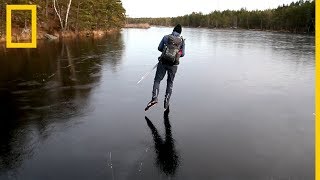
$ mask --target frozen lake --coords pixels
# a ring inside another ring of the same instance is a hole
[[[183,28],[182,34],[186,41],[186,55],[181,60],[175,80],[169,115],[163,113],[163,99],[165,91],[166,79],[162,81],[159,98],[161,103],[144,113],[144,109],[151,97],[152,86],[155,71],[137,86],[137,81],[155,65],[160,54],[156,49],[163,35],[170,34],[173,28],[163,28],[153,27],[149,29],[124,29],[121,33],[97,40],[87,39],[66,41],[62,43],[48,42],[39,42],[38,49],[30,50],[14,50],[0,51],[0,179],[107,179],[114,180],[129,179],[182,179],[260,180],[281,179],[289,180],[314,179],[314,106],[315,36],[252,31]]]

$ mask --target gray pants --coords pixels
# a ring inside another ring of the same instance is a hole
[[[154,80],[154,82],[152,94],[152,99],[156,99],[158,98],[160,82],[164,77],[167,71],[168,74],[167,79],[167,83],[165,99],[168,103],[169,102],[172,92],[174,78],[177,71],[178,66],[176,65],[172,66],[164,64],[163,64],[160,62],[159,62],[157,67],[156,74]]]

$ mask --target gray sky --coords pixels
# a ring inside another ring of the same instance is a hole
[[[238,10],[245,7],[249,10],[254,10],[258,9],[261,10],[271,8],[275,8],[283,4],[290,4],[291,2],[295,2],[298,0],[122,0],[123,5],[126,10],[126,14],[130,17],[172,17],[185,15],[194,12],[201,12],[205,14],[215,10],[228,10],[226,9],[234,10]]]

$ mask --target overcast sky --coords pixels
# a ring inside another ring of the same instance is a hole
[[[226,9],[234,10],[238,10],[244,7],[248,10],[254,10],[258,9],[261,10],[271,8],[275,8],[283,4],[290,4],[291,2],[295,2],[298,0],[122,0],[123,5],[126,10],[126,14],[130,17],[173,17],[185,15],[194,12],[201,12],[205,14],[215,10],[228,10]]]

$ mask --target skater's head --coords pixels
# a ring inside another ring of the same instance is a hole
[[[174,27],[173,31],[178,33],[181,34],[182,30],[182,28],[180,24],[178,24]]]

